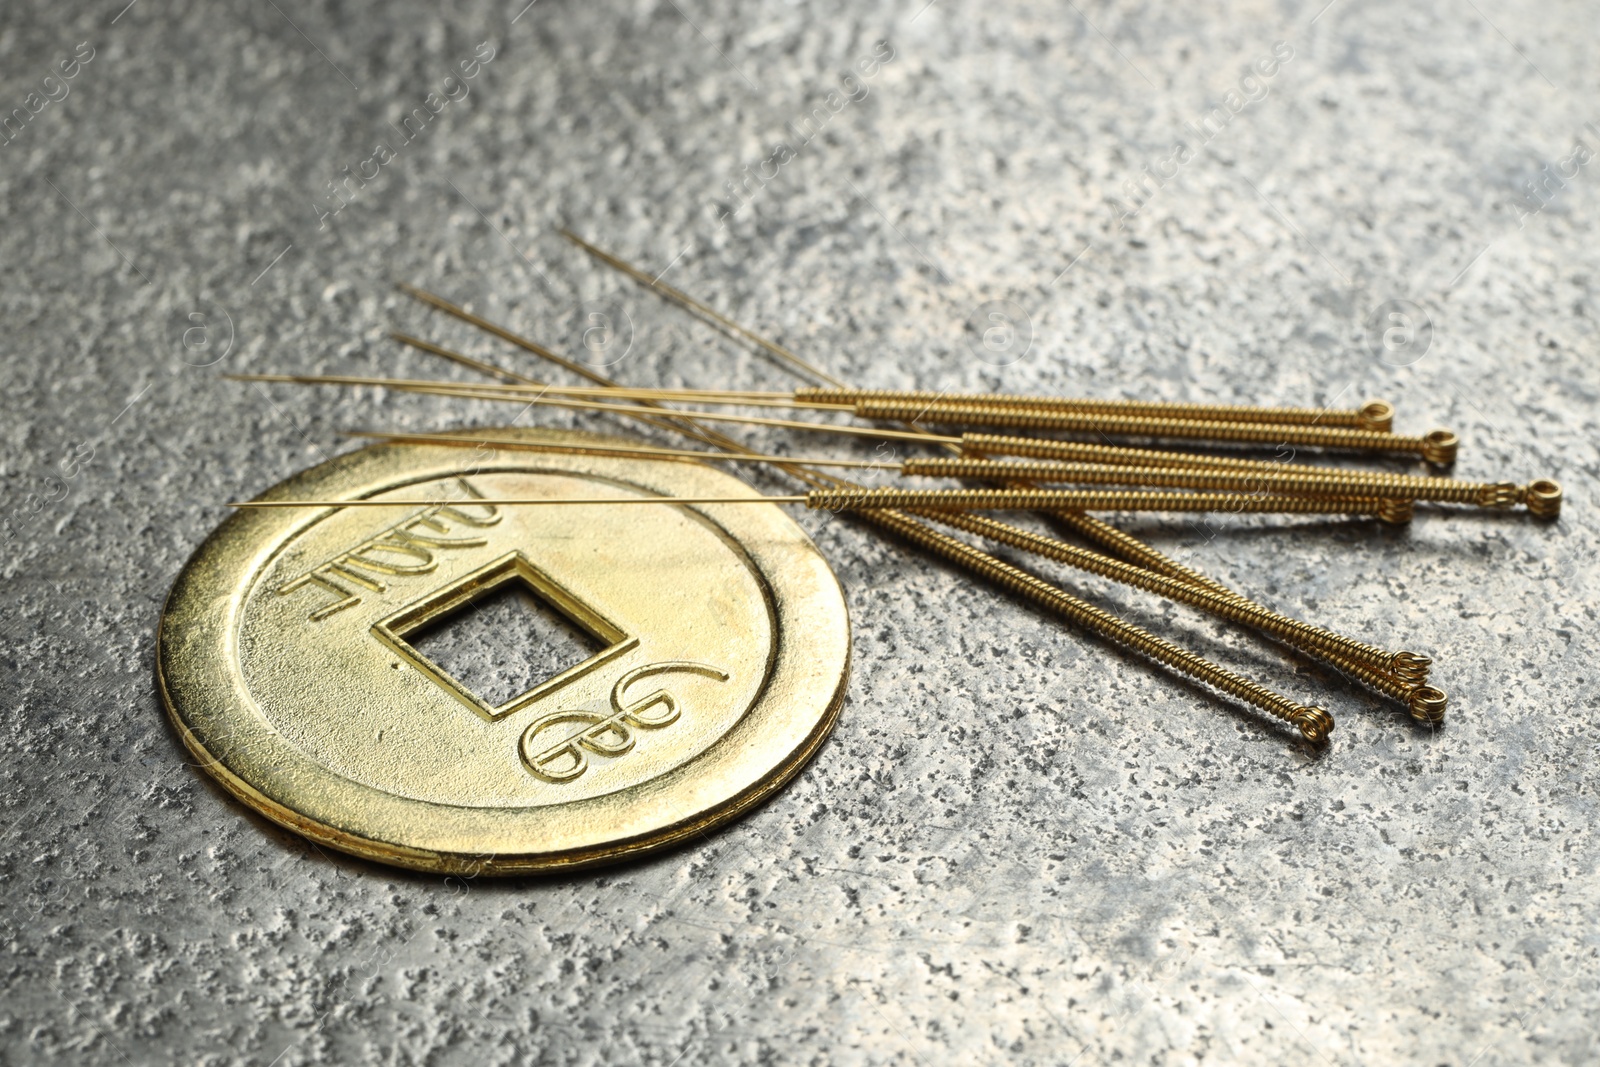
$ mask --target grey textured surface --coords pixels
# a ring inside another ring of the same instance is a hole
[[[477,1063],[1576,1064],[1598,1059],[1595,612],[1597,171],[1573,145],[1599,150],[1593,10],[1580,2],[992,3],[809,6],[694,0],[464,4],[88,3],[11,2],[0,15],[0,112],[43,102],[48,68],[88,41],[94,58],[0,150],[5,776],[0,791],[0,1059],[7,1063]],[[1455,704],[1448,728],[1430,735],[1347,684],[1155,600],[1073,580],[1074,587],[1339,715],[1335,744],[1318,759],[1266,724],[841,521],[805,518],[846,586],[856,629],[854,682],[837,736],[780,799],[708,841],[628,867],[564,878],[487,883],[420,877],[324,854],[244,813],[186,763],[151,691],[152,629],[174,573],[234,499],[349,445],[335,431],[354,424],[427,426],[510,415],[376,393],[317,394],[219,381],[218,370],[438,371],[383,338],[396,325],[504,359],[506,351],[411,305],[387,283],[412,279],[573,351],[596,312],[627,323],[595,357],[628,382],[786,384],[783,373],[597,268],[553,234],[567,222],[859,382],[1305,403],[1393,398],[1404,430],[1460,430],[1463,477],[1559,477],[1570,495],[1560,524],[1429,511],[1401,535],[1350,521],[1133,522],[1163,545],[1293,613],[1384,644],[1431,651]],[[1130,217],[1126,183],[1165,161],[1276,41],[1293,51],[1247,106]],[[1030,319],[1032,346],[978,359],[968,323],[988,301],[1011,301]],[[485,40],[495,57],[408,145],[393,128]],[[881,39],[894,53],[807,145],[792,130]],[[1411,345],[1375,349],[1362,323],[1389,300],[1410,300],[1432,323]],[[323,226],[327,187],[383,140],[395,156]],[[770,158],[783,140],[794,157],[724,226],[724,183]]]

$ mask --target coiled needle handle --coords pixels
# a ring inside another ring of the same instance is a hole
[[[1329,426],[1386,432],[1391,429],[1395,408],[1386,401],[1371,401],[1357,409],[1334,409],[1066,397],[1058,397],[1018,394],[956,394],[926,390],[874,390],[839,388],[805,388],[794,390],[794,400],[804,404],[855,405],[865,402],[922,405],[934,402],[985,404],[998,407],[1087,412],[1179,419]]]
[[[1295,444],[1353,450],[1416,453],[1437,466],[1454,463],[1460,440],[1449,430],[1435,430],[1422,437],[1336,427],[1239,422],[1216,422],[1192,419],[1169,419],[1085,412],[1059,411],[981,404],[934,401],[916,405],[865,401],[855,405],[855,414],[863,419],[1020,429],[1039,429],[1262,444]]]
[[[1111,511],[1222,511],[1260,513],[1409,515],[1409,502],[1351,495],[1319,497],[1234,493],[1195,493],[1123,490],[976,489],[910,490],[893,488],[813,490],[805,496],[806,507],[814,510],[849,511],[882,508],[920,508],[964,510],[1035,510],[1053,508]]]
[[[913,514],[1049,558],[1200,608],[1216,616],[1252,626],[1331,664],[1404,705],[1416,721],[1433,724],[1443,720],[1447,702],[1444,692],[1426,685],[1428,659],[1409,652],[1391,652],[1288,617],[1236,596],[1216,593],[1043,536],[979,516],[953,512],[918,511]]]
[[[1510,482],[1482,483],[1450,479],[1351,471],[1295,470],[1282,465],[1276,470],[1235,470],[1143,467],[1063,461],[1016,462],[952,457],[909,458],[900,465],[903,475],[977,479],[1019,479],[1034,482],[1054,482],[1257,492],[1271,490],[1298,495],[1371,497],[1404,500],[1460,503],[1498,510],[1526,503],[1538,517],[1553,518],[1559,513],[1559,494],[1552,509],[1548,479],[1522,486]]]
[[[1046,608],[1119,645],[1129,648],[1235,697],[1297,727],[1305,740],[1318,745],[1326,742],[1335,725],[1332,717],[1325,709],[1299,704],[1093,605],[957,539],[923,525],[894,510],[877,510],[862,516],[875,524],[892,530],[918,546],[961,565],[1010,592]]]

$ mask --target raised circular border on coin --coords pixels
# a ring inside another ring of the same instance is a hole
[[[849,680],[850,640],[847,607],[834,574],[802,529],[775,504],[609,506],[609,521],[624,522],[641,507],[675,507],[690,512],[736,550],[760,580],[773,626],[767,676],[749,707],[710,747],[645,782],[566,803],[493,807],[441,803],[351,780],[289,741],[257,706],[241,662],[239,630],[253,585],[283,547],[328,517],[357,509],[259,509],[237,512],[215,530],[188,561],[169,594],[157,631],[156,679],[165,707],[185,746],[207,772],[250,808],[309,839],[368,859],[432,872],[510,874],[568,869],[618,861],[688,839],[739,816],[779,791],[820,747],[836,720]],[[392,443],[361,449],[299,473],[262,494],[258,499],[362,499],[443,478],[501,472],[574,475],[645,496],[757,496],[747,484],[697,461]],[[573,432],[482,428],[475,435],[574,445],[617,440]]]

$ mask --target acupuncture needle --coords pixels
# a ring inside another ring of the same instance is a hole
[[[755,406],[857,412],[862,404],[981,404],[1025,410],[1091,412],[1216,422],[1254,422],[1289,425],[1318,425],[1371,430],[1380,429],[1370,409],[1385,402],[1375,402],[1357,410],[1253,406],[999,394],[961,393],[906,390],[802,389],[795,392],[657,387],[551,386],[542,390],[548,395],[582,397],[600,395],[706,405]],[[391,339],[472,366],[480,361],[465,359],[429,341],[393,331]]]
[[[664,415],[864,437],[881,440],[904,440],[930,444],[967,445],[969,436],[951,437],[929,434],[920,430],[903,431],[720,413],[689,412],[661,407],[630,407],[599,402],[550,398],[542,394],[542,386],[504,386],[494,389],[462,383],[422,379],[398,379],[364,376],[255,374],[229,376],[238,380],[345,386],[382,386],[403,391],[470,399],[483,399],[625,415]],[[1376,496],[1394,499],[1439,499],[1480,503],[1478,496],[1461,500],[1459,485],[1447,485],[1446,479],[1415,479],[1411,484],[1388,479],[1374,482],[1378,489],[1345,492],[1346,483],[1359,479],[1361,475],[1326,469],[1327,493],[1349,496]],[[1516,493],[1507,497],[1504,486],[1496,486],[1497,496],[1483,506],[1502,506],[1527,500],[1541,517],[1553,517],[1559,511],[1559,488],[1555,497],[1545,492],[1530,493],[1529,487],[1511,487]],[[949,476],[1030,478],[1029,471],[970,457],[966,474]],[[990,436],[982,447],[991,452],[1015,448],[1030,452],[1045,451],[1048,445],[1070,446],[1074,442],[1051,442],[1028,438],[1011,440]],[[1149,484],[1162,476],[1171,484],[1199,487],[1208,477],[1178,470],[1149,475],[1135,484]],[[1208,478],[1219,487],[1249,487],[1247,478],[1217,474]],[[1129,479],[1112,473],[1085,472],[1084,480],[1129,483]],[[1410,514],[1392,506],[1383,513],[1388,522],[1409,522]],[[1280,477],[1279,473],[1263,469],[1260,479]],[[1282,473],[1283,485],[1294,487],[1293,477]],[[1488,490],[1473,484],[1474,494]]]
[[[932,445],[961,446],[960,452],[969,455],[979,453],[1041,458],[1055,457],[1086,462],[1118,463],[1155,467],[1213,467],[1221,469],[1276,471],[1295,466],[1273,461],[1168,450],[1144,449],[1076,441],[983,434],[963,434],[960,439],[925,433],[922,440]],[[436,379],[400,379],[323,375],[236,375],[236,379],[317,384],[384,385],[413,390],[431,386],[454,393],[482,391],[483,385]],[[400,333],[392,333],[395,340],[482,373],[508,380],[528,388],[517,396],[543,396],[554,391],[554,387],[434,343]],[[1331,476],[1359,477],[1366,472],[1329,468],[1314,468]],[[642,396],[653,391],[617,388],[617,394]],[[606,390],[595,390],[596,395],[605,395]]]
[[[895,430],[838,424],[834,422],[803,422],[796,419],[774,419],[748,414],[715,413],[658,407],[639,408],[585,400],[565,400],[545,395],[543,387],[520,386],[475,386],[466,382],[439,381],[435,379],[379,378],[349,374],[228,374],[233,381],[288,382],[305,386],[379,386],[407,392],[468,400],[489,400],[583,411],[605,411],[612,414],[668,414],[679,418],[820,432],[870,438],[955,446],[965,444],[965,437],[948,437],[919,430]],[[1048,453],[1055,446],[1075,445],[1079,442],[1052,442],[1046,438],[1007,438],[989,436],[989,450],[1004,453],[1009,446],[1032,453]],[[1369,433],[1368,437],[1389,437],[1396,442],[1426,442],[1426,438],[1411,438]],[[1304,434],[1312,434],[1317,427],[1302,427]],[[1363,434],[1358,430],[1347,430],[1347,434]],[[1270,429],[1263,424],[1250,430]],[[1295,427],[1269,427],[1290,430]]]
[[[492,446],[534,451],[614,453],[641,457],[684,458],[705,461],[773,464],[779,462],[888,471],[906,477],[934,477],[988,480],[1024,480],[1034,483],[1094,484],[1256,492],[1271,489],[1287,495],[1370,497],[1394,500],[1457,503],[1498,510],[1525,503],[1538,518],[1556,518],[1559,514],[1561,487],[1544,479],[1521,487],[1512,483],[1483,483],[1400,475],[1359,476],[1365,473],[1329,468],[1302,468],[1294,471],[1224,472],[1065,462],[1035,463],[969,459],[854,460],[812,456],[742,455],[639,445],[557,444],[491,436],[367,431],[346,431],[347,436],[468,447]]]
[[[1385,432],[1392,428],[1392,406],[1377,400],[1358,410],[1210,404],[1181,402],[1083,398],[1019,394],[997,394],[894,390],[803,389],[792,392],[661,387],[620,387],[614,391],[619,396],[683,403],[741,405],[856,411],[867,404],[893,404],[903,406],[946,404],[986,405],[1023,411],[1096,413],[1216,422],[1244,422],[1283,425],[1314,425]],[[550,387],[551,394],[579,396],[613,392],[595,386]]]
[[[661,497],[539,498],[483,499],[483,504],[529,506],[652,503],[702,504],[719,503],[799,503],[811,510],[837,512],[890,508],[923,510],[1037,510],[1054,506],[1086,510],[1320,514],[1387,514],[1395,501],[1351,496],[1302,497],[1253,493],[1194,493],[1134,490],[1028,489],[932,489],[859,488],[853,489],[815,489],[803,495],[696,498]],[[323,500],[299,501],[235,502],[236,507],[346,506],[346,502]],[[402,506],[416,501],[353,500],[348,506],[363,507]]]
[[[620,388],[615,396],[716,406],[758,406],[843,412],[868,421],[939,422],[954,425],[1056,430],[1252,444],[1300,444],[1356,451],[1413,452],[1438,465],[1453,463],[1459,442],[1452,432],[1438,429],[1422,436],[1399,435],[1384,431],[1262,421],[1215,421],[1197,418],[1164,418],[1096,410],[1055,410],[936,399],[916,402],[863,400],[851,404],[801,401],[775,394],[762,398],[721,396],[714,393]],[[279,381],[292,379],[307,384],[379,385],[416,392],[477,391],[471,384],[407,379],[364,379],[354,376],[239,376],[240,380]],[[558,403],[554,397],[593,395],[595,390],[505,385],[482,391],[501,391],[518,396],[537,395],[543,403]],[[566,404],[584,403],[578,400],[560,400]],[[405,344],[421,340],[407,337]],[[435,352],[442,346],[427,346]]]

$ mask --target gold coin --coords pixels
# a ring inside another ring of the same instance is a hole
[[[775,504],[497,507],[472,502],[484,498],[756,495],[747,484],[698,462],[410,444],[366,448],[299,473],[260,499],[386,499],[408,503],[390,508],[262,509],[235,513],[209,537],[180,574],[165,606],[158,634],[158,682],[172,722],[199,763],[252,809],[311,839],[371,859],[433,871],[516,873],[610,862],[692,837],[761,803],[799,770],[831,729],[846,690],[850,646],[847,611],[836,578],[804,532]],[[520,586],[586,638],[594,653],[513,696],[482,693],[419,649],[425,635],[492,595]],[[604,439],[569,433],[493,430],[576,444]]]

